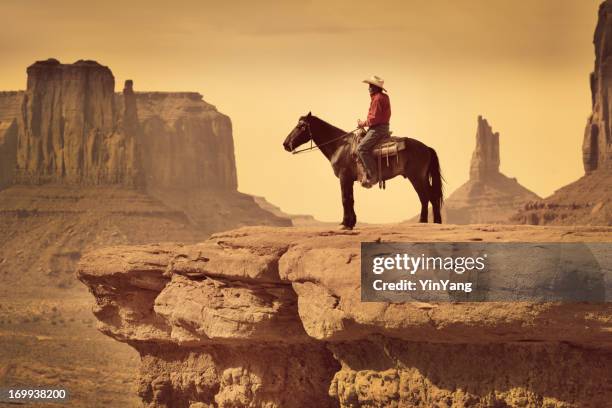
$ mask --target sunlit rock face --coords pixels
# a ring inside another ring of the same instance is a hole
[[[612,73],[610,69],[612,62],[612,50],[609,45],[612,40],[612,2],[608,0],[600,5],[598,22],[595,32],[593,41],[595,50],[595,66],[590,78],[593,111],[586,126],[583,147],[583,162],[586,173],[604,169],[612,170],[612,123],[610,117],[612,106],[609,99],[609,93],[612,86]]]
[[[539,199],[537,195],[518,183],[517,179],[508,177],[500,172],[500,134],[494,131],[486,119],[479,115],[477,121],[476,142],[470,165],[470,179],[451,194],[445,201],[443,209],[443,220],[448,223],[455,224],[488,223],[508,223],[509,217],[513,214],[523,205],[528,202]]]
[[[0,93],[0,189],[9,185],[13,182],[16,162],[17,136],[17,115],[19,114],[23,98],[23,91],[4,91]]]
[[[499,133],[493,131],[487,120],[480,115],[477,122],[476,146],[472,155],[470,170],[470,180],[478,181],[496,177],[499,173],[500,158],[499,149]]]
[[[136,92],[136,98],[138,113],[144,135],[143,150],[143,166],[145,170],[147,186],[153,188],[180,188],[199,189],[203,188],[233,190],[237,189],[237,181],[231,119],[218,111],[215,107],[202,99],[202,95],[195,93]]]
[[[590,78],[590,84],[592,99],[592,112],[587,121],[582,147],[582,153],[585,175],[579,179],[557,190],[552,196],[527,203],[511,218],[511,222],[542,225],[612,225],[612,123],[610,118],[612,107],[609,94],[612,87],[612,49],[609,45],[612,41],[612,1],[607,0],[600,5],[598,22],[594,34],[595,63]],[[564,166],[561,161],[558,166]]]
[[[80,60],[73,64],[61,64],[58,60],[50,59],[32,64],[27,70],[28,78],[21,113],[18,117],[18,134],[16,182],[25,184],[56,183],[99,185],[104,184],[114,184],[135,185],[138,177],[139,165],[136,148],[136,135],[125,132],[118,124],[119,113],[114,102],[114,78],[109,68],[92,61]]]
[[[252,196],[238,192],[231,121],[197,93],[136,93],[134,80],[126,80],[120,92],[115,92],[115,80],[110,69],[94,61],[78,61],[72,64],[63,64],[53,58],[29,65],[26,91],[0,91],[0,245],[0,273],[6,280],[25,288],[73,288],[75,283],[72,274],[81,253],[98,247],[119,243],[131,244],[165,241],[193,242],[205,239],[210,233],[247,225],[291,225],[291,220],[260,208]],[[22,251],[24,256],[15,257],[13,253]]]
[[[73,64],[63,64],[55,59],[37,62],[28,67],[27,90],[21,95],[0,95],[0,127],[5,139],[17,147],[0,145],[0,151],[14,157],[16,171],[12,176],[17,184],[55,183],[89,185],[117,184],[136,187],[223,190],[236,191],[237,183],[231,120],[212,105],[205,102],[199,93],[134,92],[133,80],[127,80],[122,93],[114,94],[115,82],[111,69],[94,61],[78,61]]]
[[[494,406],[563,407],[605,406],[612,396],[604,378],[611,378],[612,339],[610,335],[611,303],[459,302],[361,302],[360,255],[361,242],[459,241],[480,240],[526,242],[605,241],[612,230],[599,227],[541,227],[498,225],[460,226],[414,224],[367,228],[343,232],[322,228],[251,227],[215,234],[205,242],[193,245],[163,244],[139,246],[117,246],[90,252],[81,260],[77,275],[95,297],[94,311],[102,332],[137,349],[142,361],[138,393],[148,408],[255,407],[277,408],[336,407],[407,407],[466,406],[482,408]],[[532,279],[548,282],[556,277],[534,266]],[[527,261],[535,266],[548,260],[534,257]]]

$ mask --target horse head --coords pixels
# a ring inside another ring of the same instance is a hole
[[[312,115],[310,111],[307,115],[300,117],[297,124],[289,134],[283,143],[283,146],[286,151],[291,152],[298,147],[311,140],[312,139],[311,122]]]

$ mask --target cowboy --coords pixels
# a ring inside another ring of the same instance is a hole
[[[381,139],[389,136],[389,124],[391,113],[391,109],[389,97],[386,93],[384,86],[384,80],[376,75],[362,82],[369,84],[369,90],[371,101],[366,121],[358,120],[358,127],[363,128],[368,127],[368,130],[357,148],[358,154],[366,170],[366,179],[361,182],[364,187],[370,187],[378,181],[375,169],[375,160],[372,153],[373,148]]]

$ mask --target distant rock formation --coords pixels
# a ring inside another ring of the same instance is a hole
[[[12,180],[17,184],[31,184],[54,183],[84,185],[121,185],[154,189],[206,189],[236,191],[237,183],[231,120],[204,101],[199,93],[134,92],[132,80],[127,80],[122,93],[114,94],[115,80],[109,68],[94,61],[80,60],[73,64],[62,64],[54,59],[33,63],[27,70],[28,78],[26,92],[0,93],[0,153],[6,157],[2,165],[2,185]],[[18,149],[13,153],[15,141]]]
[[[34,63],[27,70],[28,78],[26,92],[0,92],[0,188],[13,184],[53,184],[90,186],[113,185],[141,189],[177,210],[184,211],[193,223],[209,231],[245,224],[291,225],[287,218],[278,217],[260,208],[250,196],[237,192],[237,178],[231,120],[194,92],[135,92],[133,80],[126,80],[122,94],[114,92],[115,82],[111,69],[94,61],[80,60],[73,64],[63,64],[54,58]]]
[[[516,179],[507,177],[499,171],[500,161],[499,133],[493,131],[487,120],[479,115],[477,124],[476,141],[476,146],[472,156],[470,168],[470,179],[450,195],[445,201],[443,209],[443,219],[444,223],[459,224],[488,223],[505,223],[512,214],[525,203],[539,198],[536,194],[519,184]]]
[[[122,93],[114,93],[114,78],[109,68],[91,60],[67,64],[51,59],[34,63],[27,69],[28,79],[26,92],[0,92],[0,262],[0,275],[13,282],[23,281],[23,288],[39,285],[67,287],[70,275],[83,250],[114,243],[145,243],[155,239],[191,242],[203,239],[213,232],[249,225],[290,226],[292,221],[266,211],[256,204],[252,196],[238,192],[231,121],[196,93],[136,93],[131,80],[126,81]],[[17,247],[29,248],[21,257],[11,257]],[[41,235],[54,236],[40,242]]]
[[[582,154],[585,176],[570,184],[559,189],[551,196],[545,199],[527,203],[519,212],[513,215],[511,221],[516,223],[562,225],[612,225],[612,123],[610,116],[612,109],[609,92],[612,87],[612,47],[612,0],[607,0],[600,5],[598,21],[594,34],[595,66],[590,76],[590,85],[592,97],[592,112],[587,121],[582,147]]]
[[[254,196],[255,202],[263,209],[277,216],[291,219],[293,226],[305,227],[308,226],[317,226],[319,227],[326,226],[330,227],[338,224],[334,222],[328,222],[320,221],[316,219],[311,215],[295,214],[289,214],[284,212],[277,206],[273,204],[268,201],[264,197]],[[360,223],[361,226],[368,225],[364,223]]]
[[[0,93],[0,189],[9,185],[13,182],[14,175],[14,171],[16,164],[17,138],[17,119],[22,103],[24,92],[20,91],[6,91]]]
[[[359,231],[343,232],[320,228],[296,228],[252,227],[216,234],[203,243],[192,245],[164,244],[106,248],[87,254],[81,261],[77,275],[96,299],[94,310],[101,332],[136,349],[142,357],[138,393],[147,408],[188,407],[344,408],[357,407],[551,407],[604,407],[609,403],[612,391],[602,379],[612,377],[609,361],[611,348],[610,319],[612,303],[512,302],[361,302],[359,258],[361,242],[465,241],[476,239],[528,242],[605,241],[612,228],[534,228],[523,226],[448,226],[443,228],[409,225],[364,228]],[[557,269],[534,267],[543,261],[537,257],[527,260],[536,273],[527,278],[544,286],[559,278]],[[499,278],[501,286],[518,282],[515,265],[507,265]]]
[[[470,180],[477,181],[483,181],[493,179],[499,176],[500,155],[499,154],[499,132],[493,132],[487,120],[479,116],[477,124],[476,141],[476,146],[472,156],[470,168]]]
[[[0,122],[10,122],[14,120],[18,115],[20,111],[24,95],[24,91],[0,91]]]
[[[215,107],[205,102],[200,94],[191,92],[166,93],[162,92],[136,92],[136,100],[138,115],[144,135],[143,152],[143,163],[147,186],[152,188],[215,189],[235,190],[237,186],[237,179],[231,120],[225,115],[217,111]]]
[[[37,62],[27,68],[28,80],[21,113],[18,117],[18,137],[16,182],[38,184],[47,182],[90,185],[111,184],[135,185],[138,171],[135,135],[127,133],[117,125],[118,113],[114,101],[114,78],[109,68],[94,61],[80,60],[73,64],[62,64],[54,59]]]
[[[584,176],[572,183],[557,190],[553,195],[542,200],[531,201],[527,203],[509,219],[513,223],[539,225],[593,225],[612,226],[612,171],[598,170]]]
[[[612,64],[612,50],[610,46],[612,39],[612,1],[608,0],[601,4],[599,11],[599,19],[594,33],[595,67],[590,76],[590,83],[592,98],[592,113],[587,122],[582,149],[584,168],[587,174],[597,170],[612,170],[612,124],[610,116],[612,106],[609,99],[609,93],[612,86],[612,72],[609,68]]]

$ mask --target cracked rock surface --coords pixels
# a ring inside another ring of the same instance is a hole
[[[544,407],[602,407],[612,399],[612,308],[609,303],[423,303],[368,303],[360,301],[360,242],[383,241],[606,242],[612,229],[605,227],[550,227],[474,225],[469,226],[403,224],[344,232],[315,228],[249,227],[213,235],[208,241],[193,245],[172,244],[111,247],[90,252],[81,261],[77,276],[95,296],[94,312],[102,332],[137,349],[142,359],[139,393],[146,407],[484,407],[501,406]]]

